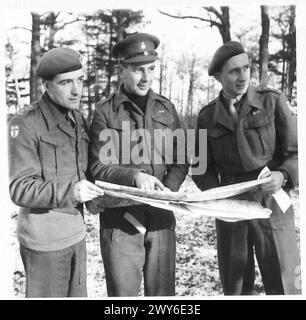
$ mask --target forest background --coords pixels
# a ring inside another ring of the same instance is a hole
[[[251,64],[253,84],[269,85],[285,93],[291,106],[296,108],[296,9],[294,5],[284,6],[249,5],[244,8],[224,6],[218,7],[204,6],[177,8],[157,8],[140,10],[124,9],[112,9],[81,12],[54,11],[34,12],[15,11],[8,15],[5,47],[6,103],[9,115],[15,114],[37,99],[42,92],[41,80],[34,76],[34,71],[42,54],[50,49],[61,46],[70,46],[82,54],[86,77],[81,109],[90,124],[95,105],[99,100],[107,97],[118,88],[117,61],[111,56],[111,49],[116,42],[135,32],[149,32],[158,36],[162,42],[158,50],[160,59],[154,86],[155,91],[173,101],[184,124],[188,127],[194,127],[194,118],[198,111],[217,95],[220,87],[213,77],[208,77],[207,70],[212,55],[216,48],[226,41],[237,40],[241,42],[249,53]]]

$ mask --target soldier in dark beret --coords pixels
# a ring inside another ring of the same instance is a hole
[[[26,297],[82,297],[87,296],[86,282],[86,246],[85,241],[86,229],[83,217],[83,203],[103,194],[100,188],[89,182],[86,177],[87,161],[88,135],[85,121],[78,109],[80,105],[84,76],[79,54],[74,50],[66,48],[57,48],[49,51],[42,57],[36,69],[36,76],[42,77],[45,90],[41,97],[28,110],[13,118],[9,126],[9,163],[10,195],[13,202],[21,208],[18,218],[17,235],[20,246],[20,251],[26,274]]]
[[[197,129],[207,129],[208,138],[207,145],[207,172],[203,175],[193,175],[193,179],[201,190],[256,179],[264,168],[271,179],[255,192],[242,194],[237,199],[257,201],[272,210],[271,218],[242,221],[231,223],[216,219],[217,243],[219,270],[224,293],[228,295],[252,294],[255,276],[254,251],[256,256],[266,294],[282,295],[287,294],[300,294],[299,278],[300,264],[295,231],[293,206],[289,204],[288,208],[280,208],[273,195],[282,188],[287,192],[298,184],[296,116],[290,112],[284,95],[273,89],[266,87],[254,87],[250,85],[250,64],[247,53],[239,42],[231,41],[221,46],[214,55],[208,70],[209,75],[213,76],[222,86],[219,96],[202,109],[197,117]]]
[[[116,44],[112,51],[114,57],[118,59],[122,84],[117,92],[107,99],[99,102],[95,110],[90,131],[90,152],[89,157],[90,171],[94,179],[101,180],[122,185],[132,186],[147,190],[168,190],[177,191],[184,180],[188,169],[184,160],[179,162],[177,156],[179,147],[184,147],[183,142],[179,146],[175,138],[173,142],[172,160],[165,164],[165,155],[161,154],[161,162],[156,161],[152,155],[159,152],[157,148],[157,141],[153,139],[155,132],[167,129],[172,132],[180,126],[175,107],[168,99],[155,93],[151,88],[154,78],[157,56],[156,48],[159,44],[159,39],[152,35],[144,33],[137,33],[126,38]],[[100,242],[106,278],[108,296],[138,296],[142,278],[144,276],[144,293],[148,296],[169,296],[175,294],[175,218],[172,212],[144,205],[133,206],[128,207],[106,208],[100,215]],[[112,150],[117,150],[119,157],[109,158],[106,151],[110,143],[103,135],[111,130],[117,138],[112,141]],[[146,135],[141,134],[145,131]]]

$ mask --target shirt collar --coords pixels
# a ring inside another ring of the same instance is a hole
[[[236,102],[240,102],[245,98],[248,105],[252,107],[254,107],[260,109],[262,108],[262,104],[260,100],[259,96],[255,87],[249,85],[246,92],[241,95],[240,95],[235,98]],[[227,106],[228,108],[231,98],[227,96],[223,90],[222,90],[220,95],[221,101],[225,102],[225,106]]]

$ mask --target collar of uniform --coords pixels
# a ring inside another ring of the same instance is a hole
[[[73,129],[68,126],[67,125],[65,118],[65,114],[58,109],[50,98],[46,91],[45,91],[39,100],[39,105],[40,107],[47,124],[49,130],[59,125],[62,129],[63,130],[72,137],[75,138],[74,131]],[[77,113],[75,110],[72,110],[73,115],[76,122],[76,125],[79,126],[80,121],[79,121]]]
[[[247,97],[246,95],[247,101],[249,106],[254,107],[260,109],[262,109],[262,103],[261,103],[259,94],[257,92],[256,88],[252,86],[249,86],[247,92]]]
[[[214,117],[213,123],[219,123],[232,131],[234,131],[235,126],[233,120],[230,116],[226,110],[226,108],[222,102],[222,92],[220,92],[219,97],[216,101]]]
[[[244,95],[244,93],[234,98],[229,97],[225,92],[224,90],[221,90],[220,98],[221,98],[223,103],[226,108],[229,108],[229,106],[232,100],[236,101],[233,103],[235,104],[239,104],[239,103]]]
[[[44,92],[40,98],[38,102],[41,110],[46,121],[49,130],[57,126],[59,122],[57,118],[52,110],[56,108],[55,107],[53,104],[53,102],[48,95],[47,92]]]
[[[123,85],[122,83],[118,91],[114,96],[113,103],[113,111],[117,111],[120,104],[127,101],[129,102],[131,101],[123,91]],[[149,89],[148,94],[148,104],[149,100],[152,100],[167,101],[167,99],[157,94],[151,89]]]

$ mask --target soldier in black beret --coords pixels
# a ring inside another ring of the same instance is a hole
[[[153,139],[155,130],[172,132],[181,127],[174,105],[166,98],[153,92],[151,88],[153,82],[157,56],[156,48],[160,45],[158,38],[152,35],[144,33],[137,33],[126,38],[116,44],[112,51],[114,57],[118,59],[122,84],[117,92],[107,99],[99,102],[95,110],[90,131],[90,152],[89,157],[90,171],[94,179],[101,180],[118,184],[132,186],[147,190],[168,190],[177,191],[184,180],[188,169],[184,161],[177,161],[178,147],[184,147],[183,142],[179,146],[175,138],[173,142],[172,162],[165,163],[164,155],[162,155],[163,161],[158,163],[153,157],[157,151],[157,142]],[[106,208],[100,215],[100,242],[106,278],[108,296],[138,296],[143,275],[144,278],[144,293],[148,296],[169,296],[175,294],[175,218],[173,212],[151,207],[147,205],[133,206],[128,207]],[[113,150],[118,150],[119,158],[116,164],[108,158],[106,150],[109,141],[102,138],[106,130],[111,130],[119,138],[113,142]],[[152,154],[145,161],[142,154]],[[146,131],[147,135],[142,136],[142,131]],[[137,150],[141,145],[143,150]]]
[[[207,172],[203,175],[193,175],[193,179],[201,190],[256,179],[264,168],[272,180],[264,184],[257,192],[241,194],[238,199],[257,201],[273,211],[270,218],[235,222],[235,223],[226,222],[216,219],[217,243],[219,270],[224,293],[228,295],[252,294],[255,279],[254,250],[256,256],[266,294],[300,294],[299,278],[300,264],[295,232],[293,207],[281,208],[273,195],[283,188],[287,192],[298,184],[296,116],[290,112],[284,95],[273,89],[266,87],[254,87],[250,85],[250,64],[247,53],[239,42],[231,41],[221,46],[214,55],[208,70],[209,75],[213,76],[222,86],[219,96],[202,109],[197,117],[197,129],[207,129]]]
[[[86,229],[83,217],[83,203],[103,194],[99,188],[86,179],[88,135],[85,121],[78,109],[80,105],[84,76],[80,59],[78,52],[68,48],[57,48],[49,51],[42,57],[36,69],[36,75],[43,78],[45,91],[39,99],[29,109],[13,118],[9,126],[9,161],[10,195],[13,202],[21,208],[18,218],[17,235],[20,246],[20,251],[26,274],[26,297],[82,297],[87,296],[86,282],[86,245],[85,241]]]

